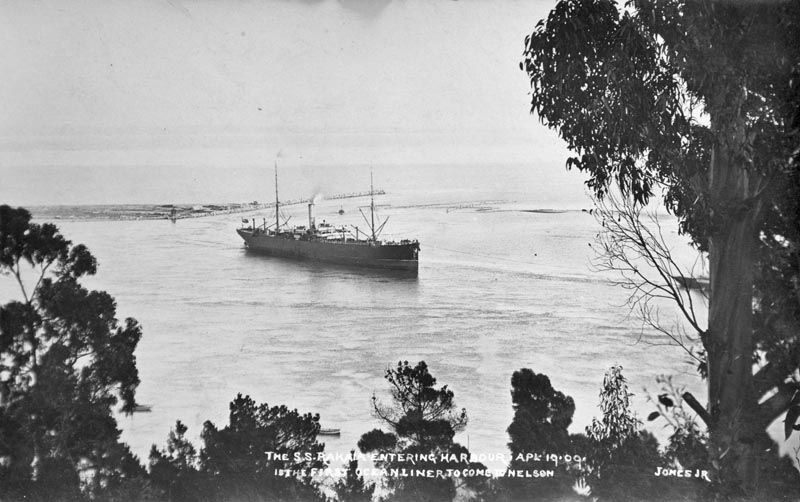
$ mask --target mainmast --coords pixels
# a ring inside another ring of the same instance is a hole
[[[275,206],[276,226],[275,233],[278,234],[279,230],[279,209],[278,190],[278,186],[277,163],[277,159],[275,159],[275,165],[274,169],[275,173]]]

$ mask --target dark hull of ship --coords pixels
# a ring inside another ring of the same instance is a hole
[[[372,245],[351,241],[346,243],[338,242],[329,242],[313,239],[296,239],[291,236],[276,235],[248,229],[237,229],[238,234],[243,238],[246,245],[250,250],[274,256],[339,264],[351,266],[390,270],[400,270],[414,272],[418,271],[418,246],[416,242],[411,243]]]

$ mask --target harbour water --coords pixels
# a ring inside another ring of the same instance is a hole
[[[670,374],[702,397],[702,387],[686,355],[657,334],[645,331],[624,305],[628,293],[610,282],[614,277],[591,270],[592,244],[600,226],[584,209],[592,206],[580,188],[569,190],[537,181],[537,173],[521,166],[512,169],[456,168],[410,171],[377,167],[375,184],[388,192],[376,201],[391,236],[417,238],[421,244],[419,276],[411,278],[248,254],[235,230],[242,217],[271,218],[267,212],[171,221],[59,221],[59,226],[69,239],[86,244],[99,260],[99,273],[85,282],[91,287],[106,290],[117,299],[119,318],[136,317],[145,331],[136,354],[141,380],[136,400],[152,407],[152,411],[118,419],[125,440],[144,460],[152,444],[164,445],[169,430],[179,418],[189,427],[189,437],[197,440],[204,421],[226,424],[229,403],[238,393],[249,394],[254,400],[320,414],[323,427],[342,429],[340,438],[323,438],[329,453],[345,453],[354,448],[361,434],[381,424],[371,415],[372,396],[389,401],[384,371],[399,360],[426,361],[434,377],[454,391],[457,405],[467,409],[470,424],[456,439],[477,454],[507,453],[507,429],[513,414],[510,396],[510,374],[524,366],[549,375],[555,388],[575,398],[577,409],[571,430],[578,433],[599,413],[597,396],[607,367],[621,363],[634,393],[634,406],[643,417],[650,411],[643,388],[657,392],[656,375]],[[368,185],[369,169],[334,170],[319,168],[284,172],[281,181],[286,198],[361,190]],[[316,219],[365,226],[357,208],[368,206],[368,199],[319,202]],[[665,216],[665,231],[680,256],[691,257],[676,232],[675,220]],[[298,205],[284,210],[291,223],[303,223],[307,209]],[[264,169],[259,190],[267,201],[272,188],[269,170]],[[12,290],[4,279],[4,298]]]

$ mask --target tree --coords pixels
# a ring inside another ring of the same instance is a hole
[[[121,458],[120,467],[107,476],[101,489],[95,491],[91,496],[91,500],[97,502],[136,502],[163,501],[163,493],[154,487],[146,470],[140,462],[139,458],[131,453],[126,445],[121,444],[117,447],[117,451],[106,452],[109,456]]]
[[[0,272],[18,283],[21,298],[0,306],[0,459],[0,484],[9,499],[75,499],[80,497],[81,478],[87,483],[89,493],[96,495],[109,485],[137,474],[134,458],[118,440],[120,433],[113,415],[114,407],[121,402],[122,412],[131,412],[135,406],[135,391],[139,381],[134,352],[142,333],[138,323],[130,318],[120,325],[116,318],[116,303],[108,293],[86,290],[79,282],[80,278],[96,273],[97,262],[84,245],[74,245],[61,234],[55,225],[32,223],[29,211],[2,205],[0,209]]]
[[[239,394],[230,404],[229,424],[220,429],[208,420],[205,424],[201,435],[204,445],[199,452],[185,437],[186,427],[179,421],[169,436],[167,447],[164,451],[153,447],[150,456],[151,477],[154,485],[167,495],[167,500],[177,502],[186,500],[231,501],[247,500],[258,501],[302,502],[325,501],[311,470],[324,468],[326,464],[317,457],[323,451],[324,445],[317,442],[320,415],[302,414],[285,406],[271,406],[256,403],[250,397]]]
[[[594,419],[586,429],[590,447],[587,457],[588,477],[593,494],[603,500],[626,501],[635,501],[649,499],[662,499],[673,480],[663,483],[653,476],[662,459],[659,453],[657,440],[650,434],[642,431],[642,425],[631,408],[630,398],[634,396],[629,390],[620,366],[614,366],[606,373],[600,396],[601,419]],[[670,494],[665,500],[676,500],[675,494]]]
[[[453,500],[459,488],[481,489],[478,477],[444,476],[425,477],[421,476],[405,477],[391,474],[393,470],[445,471],[449,470],[461,472],[466,469],[486,469],[482,465],[469,461],[469,451],[453,441],[455,433],[463,429],[467,422],[466,410],[455,411],[454,393],[445,386],[436,389],[436,380],[429,372],[425,361],[420,361],[415,367],[404,361],[386,371],[385,378],[390,383],[393,402],[390,406],[383,405],[373,396],[374,413],[392,430],[388,433],[377,429],[365,433],[357,444],[362,453],[373,452],[380,455],[376,465],[387,470],[390,474],[386,480],[391,493],[386,500],[397,501],[443,502]]]
[[[195,448],[185,436],[188,429],[181,421],[177,421],[174,429],[169,433],[166,449],[160,450],[153,445],[149,454],[150,470],[150,477],[153,485],[161,490],[166,501],[173,502],[212,500],[211,484],[206,476],[199,470],[200,462],[199,456]]]
[[[351,458],[348,463],[345,478],[338,481],[333,487],[336,494],[338,502],[371,502],[374,491],[376,487],[374,483],[367,484],[363,477],[358,474],[358,461],[355,457],[355,450],[351,450]]]
[[[229,424],[220,430],[208,420],[204,425],[202,436],[204,447],[201,453],[202,468],[214,481],[220,494],[217,500],[239,500],[244,499],[294,501],[302,502],[326,499],[319,492],[310,472],[298,475],[285,477],[276,476],[276,468],[297,472],[323,468],[326,464],[317,457],[324,450],[324,445],[316,441],[319,430],[319,415],[307,413],[302,414],[285,406],[269,407],[266,403],[258,405],[248,396],[239,395],[230,405]],[[268,457],[270,452],[286,455],[289,460],[282,460]]]
[[[701,478],[669,478],[654,476],[658,467],[708,469],[704,437],[694,426],[693,422],[681,406],[670,401],[667,392],[659,396],[659,410],[648,417],[652,421],[662,414],[675,430],[664,453],[660,453],[658,442],[654,436],[643,430],[641,422],[632,410],[632,394],[619,366],[614,366],[606,373],[600,395],[601,418],[594,419],[586,429],[586,435],[567,433],[576,406],[571,398],[553,389],[547,376],[524,369],[514,373],[512,380],[512,398],[514,405],[514,419],[508,431],[512,441],[509,446],[513,458],[509,469],[529,470],[553,467],[552,455],[560,456],[553,479],[537,480],[503,479],[495,500],[579,500],[578,495],[589,496],[596,500],[630,501],[647,500],[703,500],[708,498],[704,492],[706,481]],[[539,462],[518,456],[536,452],[546,453]],[[666,386],[669,380],[659,380]],[[678,391],[670,386],[672,394]]]
[[[753,307],[754,300],[772,299],[774,295],[755,280],[756,269],[775,266],[774,258],[758,254],[766,247],[793,243],[783,257],[797,256],[792,226],[798,220],[785,212],[797,192],[774,197],[787,184],[796,188],[798,122],[800,9],[796,1],[742,2],[723,0],[634,0],[621,9],[611,0],[562,0],[527,38],[523,66],[532,84],[532,109],[546,125],[556,129],[575,154],[566,163],[590,174],[589,184],[600,197],[613,185],[642,205],[662,186],[666,207],[681,218],[681,229],[689,233],[697,247],[709,253],[710,293],[708,328],[701,338],[707,360],[710,445],[715,478],[733,493],[753,493],[757,486],[758,454],[764,451],[764,427],[787,410],[797,383],[793,376],[798,366],[795,334],[775,324],[763,334]],[[765,310],[791,327],[797,307],[772,302]],[[777,281],[797,297],[798,283],[787,280],[787,275],[797,278],[797,267],[785,260]],[[776,354],[775,345],[790,344],[790,359]],[[752,366],[758,352],[761,368],[755,376]]]
[[[524,459],[527,454],[533,453],[562,455],[567,454],[581,456],[586,438],[571,436],[567,430],[572,421],[575,405],[573,399],[554,389],[547,375],[534,373],[531,369],[524,368],[513,373],[511,381],[512,389],[511,393],[514,412],[514,418],[507,431],[511,440],[508,445],[511,455],[509,469],[530,471],[552,466],[547,459],[537,462]],[[572,493],[572,485],[575,481],[576,476],[568,472],[569,465],[564,463],[558,466],[557,475],[551,479],[540,479],[510,478],[504,483],[508,486],[512,500],[550,500]]]

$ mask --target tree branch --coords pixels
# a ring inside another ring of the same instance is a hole
[[[711,427],[712,423],[712,419],[710,414],[708,412],[696,399],[692,394],[688,392],[684,392],[681,396],[686,403],[696,412],[708,427]]]
[[[11,270],[17,281],[19,285],[26,303],[28,305],[30,305],[31,301],[28,296],[23,282],[21,278],[20,270],[19,265],[19,258],[15,258],[15,266]]]
[[[649,214],[650,221],[655,225],[655,232],[641,222],[642,211],[626,199],[620,200],[609,194],[603,201],[596,200],[596,217],[605,230],[596,237],[600,245],[597,254],[596,268],[621,274],[622,278],[617,284],[630,291],[627,302],[632,309],[638,308],[638,314],[644,324],[665,335],[698,362],[704,362],[689,345],[697,340],[688,336],[679,324],[672,328],[667,328],[659,321],[657,310],[649,303],[655,299],[670,299],[677,305],[680,315],[703,340],[706,332],[698,320],[691,291],[681,285],[686,282],[686,275],[675,260],[665,241],[661,227],[655,215]]]
[[[758,416],[762,427],[765,428],[786,411],[795,393],[798,389],[798,386],[785,383],[778,386],[776,393],[762,403],[758,407]]]

